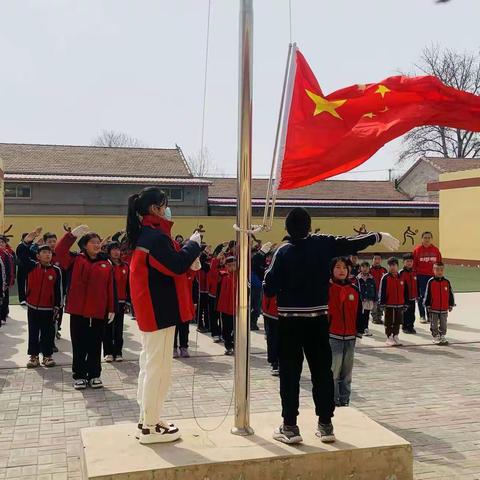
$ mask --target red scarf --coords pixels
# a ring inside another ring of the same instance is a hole
[[[187,271],[186,273],[178,275],[172,273],[171,275],[174,279],[180,316],[182,322],[187,322],[194,319],[195,313],[192,296],[192,286],[187,276]],[[177,252],[181,250],[180,244],[171,238],[171,230],[173,226],[173,222],[166,219],[166,218],[153,215],[145,215],[142,219],[142,225],[156,229],[167,235],[170,239],[174,248]]]

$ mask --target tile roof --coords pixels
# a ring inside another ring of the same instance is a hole
[[[193,177],[186,163],[180,148],[168,149],[103,147],[83,146],[47,145],[13,144],[0,143],[0,156],[3,160],[6,173],[31,174],[86,175],[152,177]]]
[[[292,190],[282,190],[278,192],[278,199],[301,200],[340,200],[389,201],[409,201],[408,196],[396,190],[393,182],[383,181],[361,181],[339,180],[325,180],[310,186]],[[235,178],[208,178],[212,183],[209,188],[209,198],[221,198],[223,199],[236,197],[237,190]],[[265,198],[268,181],[267,179],[252,179],[252,199],[259,199]]]
[[[467,170],[480,168],[480,158],[464,158],[458,159],[454,158],[426,157],[419,160],[424,160],[442,173],[446,173]]]

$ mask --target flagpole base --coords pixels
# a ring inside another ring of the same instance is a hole
[[[243,428],[236,427],[233,427],[231,430],[231,434],[241,436],[246,436],[253,435],[254,433],[254,429],[249,426],[245,427],[241,427]]]

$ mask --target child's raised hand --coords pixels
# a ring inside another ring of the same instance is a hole
[[[40,235],[42,231],[42,227],[38,226],[40,227],[37,227],[24,238],[24,242],[27,243],[31,243]]]

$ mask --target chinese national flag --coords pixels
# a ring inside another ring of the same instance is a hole
[[[363,163],[389,141],[400,136],[415,127],[426,125],[436,125],[480,132],[480,97],[445,85],[434,76],[413,77],[395,76],[374,84],[353,85],[324,96],[315,77],[302,54],[298,50],[294,52],[296,65],[283,158],[280,168],[279,189],[291,189],[305,186],[341,173],[347,172]]]

